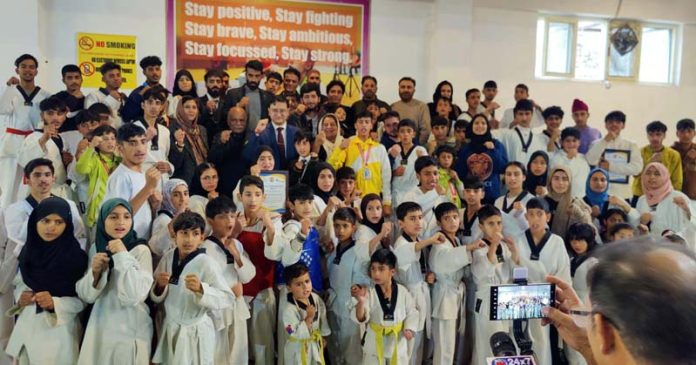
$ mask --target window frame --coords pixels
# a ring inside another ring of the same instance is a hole
[[[645,84],[670,85],[678,85],[678,71],[681,63],[681,49],[679,46],[682,35],[682,27],[676,23],[645,22],[641,22],[641,40],[643,28],[669,29],[671,31],[670,58],[668,76],[668,82],[640,81],[640,69],[638,69],[638,81]],[[640,67],[640,63],[638,63],[638,67]]]
[[[578,24],[582,21],[592,21],[603,22],[606,28],[606,40],[604,80],[622,82],[629,82],[653,85],[660,85],[677,86],[678,82],[682,51],[680,47],[682,38],[682,25],[674,22],[644,21],[633,19],[613,19],[594,16],[581,16],[546,14],[541,13],[536,19],[543,22],[543,28],[537,28],[537,32],[542,29],[544,33],[541,37],[537,36],[537,41],[542,40],[541,51],[537,51],[537,58],[541,55],[542,59],[537,61],[537,78],[546,79],[562,79],[583,82],[603,81],[588,79],[578,79],[575,74],[578,40]],[[668,78],[666,82],[640,81],[640,68],[642,49],[642,32],[645,27],[650,28],[667,29],[671,31]],[[615,23],[619,26],[626,23],[638,28],[639,43],[632,52],[636,52],[633,61],[634,72],[632,76],[610,76],[611,48],[611,32]],[[572,24],[572,36],[570,68],[570,72],[566,73],[552,72],[547,72],[549,27],[549,23],[561,23]]]
[[[575,78],[575,63],[577,44],[577,26],[578,18],[560,17],[550,16],[552,17],[545,17],[544,22],[544,39],[542,67],[542,75],[546,77],[556,77]],[[548,53],[549,27],[551,23],[555,23],[568,24],[572,33],[571,40],[571,44],[569,48],[569,72],[551,72],[547,71]]]

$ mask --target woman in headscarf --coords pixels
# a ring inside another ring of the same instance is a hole
[[[5,351],[21,364],[73,364],[77,362],[82,331],[78,315],[86,305],[77,297],[75,285],[88,268],[87,254],[83,250],[75,236],[70,206],[65,200],[57,197],[45,198],[32,212],[27,223],[27,239],[18,258],[19,271],[14,281],[17,304],[11,310],[10,315],[19,315]]]
[[[549,157],[547,153],[543,151],[535,151],[531,156],[527,165],[527,174],[524,186],[525,190],[539,197],[547,195],[546,185],[547,186],[549,162]]]
[[[78,364],[147,364],[149,360],[153,328],[148,307],[145,302],[153,282],[152,256],[146,240],[138,238],[133,228],[133,214],[131,206],[126,200],[115,198],[105,202],[101,207],[96,225],[96,235],[95,242],[89,252],[91,267],[76,285],[77,293],[84,302],[94,304],[88,323],[79,357]]]
[[[314,210],[313,214],[316,219],[315,223],[320,235],[333,237],[333,222],[332,220],[333,214],[338,207],[340,201],[336,196],[336,174],[334,168],[326,162],[320,161],[314,165],[311,174],[311,186],[315,195],[313,204]]]
[[[341,145],[343,138],[338,118],[335,114],[327,113],[320,120],[318,126],[319,133],[316,137],[313,148],[313,152],[317,153],[319,160],[324,161],[331,155],[336,147]]]
[[[369,249],[367,255],[369,256],[381,247],[388,248],[392,238],[392,222],[385,222],[383,210],[383,204],[381,198],[376,194],[367,194],[361,201],[360,207],[361,219],[360,223],[355,234],[356,245],[365,245],[359,247]]]
[[[591,170],[586,181],[586,185],[585,190],[586,194],[583,200],[590,208],[595,227],[600,228],[601,224],[602,218],[606,217],[608,211],[615,208],[620,209],[626,213],[629,223],[636,228],[639,223],[640,215],[636,209],[631,207],[625,200],[609,194],[609,174],[605,169],[598,168]],[[607,227],[601,227],[600,231],[604,231]]]
[[[640,178],[644,195],[639,198],[636,207],[640,215],[640,223],[648,227],[652,235],[659,236],[666,230],[670,230],[685,237],[688,243],[693,247],[694,243],[694,232],[696,228],[696,218],[693,211],[690,207],[689,198],[682,192],[674,189],[670,180],[670,174],[668,170],[662,163],[652,162],[647,165]]]
[[[156,262],[158,262],[160,257],[169,249],[175,246],[172,236],[173,231],[170,224],[177,215],[189,209],[189,188],[185,181],[178,179],[170,179],[165,184],[162,192],[163,196],[161,208],[153,222],[152,227],[152,234],[149,242],[149,246],[152,252]]]
[[[567,230],[572,224],[579,223],[583,223],[592,224],[591,209],[581,199],[573,197],[571,191],[571,173],[566,167],[560,166],[556,166],[551,170],[547,187],[548,193],[545,198],[549,205],[552,215],[550,225],[552,233],[562,237],[566,237]]]
[[[193,177],[195,167],[206,161],[208,154],[208,138],[206,128],[198,123],[199,118],[198,99],[188,96],[184,96],[178,104],[176,114],[176,118],[171,120],[170,125],[170,129],[172,141],[172,146],[169,153],[169,160],[174,166],[174,173],[171,178],[178,178],[183,180],[190,184]]]
[[[187,69],[182,69],[176,72],[174,83],[173,91],[168,100],[168,110],[167,115],[172,118],[176,118],[176,111],[179,102],[183,96],[190,96],[194,98],[198,97],[196,89],[196,85],[192,75]]]
[[[437,86],[433,95],[433,101],[428,104],[429,110],[431,116],[437,115],[436,113],[437,101],[442,97],[448,98],[451,102],[451,119],[456,120],[461,112],[461,108],[453,103],[453,86],[449,81],[445,80],[440,82]]]
[[[493,204],[496,199],[501,195],[501,182],[500,175],[504,173],[504,170],[508,162],[505,148],[499,141],[494,139],[491,133],[490,125],[486,117],[482,114],[478,114],[473,117],[471,123],[467,126],[466,135],[471,141],[462,147],[457,157],[456,171],[459,177],[463,179],[470,175],[477,177],[483,182],[485,191],[484,204]]]

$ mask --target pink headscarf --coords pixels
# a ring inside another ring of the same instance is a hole
[[[652,162],[647,165],[641,176],[642,189],[645,195],[648,205],[651,206],[658,204],[668,196],[673,191],[673,187],[670,178],[670,174],[667,168],[662,163],[656,162]],[[659,187],[655,189],[651,189],[647,187],[647,178],[645,172],[651,167],[657,169],[660,175],[660,183]]]

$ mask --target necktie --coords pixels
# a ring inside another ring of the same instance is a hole
[[[279,150],[281,166],[284,165],[285,160],[286,158],[285,147],[285,143],[284,138],[282,132],[284,128],[278,126],[277,131],[277,142]]]

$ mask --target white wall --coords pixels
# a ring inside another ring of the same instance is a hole
[[[3,3],[3,8],[0,17],[0,29],[2,49],[0,53],[0,87],[4,87],[5,83],[9,77],[15,74],[14,60],[23,53],[30,53],[40,58],[39,51],[38,40],[39,36],[38,21],[38,0],[13,0],[10,5]],[[40,64],[39,74],[42,74],[43,70]]]
[[[558,105],[569,111],[573,97],[580,97],[590,104],[591,123],[601,129],[603,117],[609,110],[622,109],[628,116],[626,136],[644,143],[643,125],[658,118],[672,127],[679,118],[696,115],[696,48],[688,46],[696,44],[696,0],[634,0],[624,2],[620,16],[642,19],[688,23],[683,28],[683,53],[679,86],[661,86],[614,82],[611,89],[605,89],[600,82],[575,82],[534,79],[536,37],[536,22],[539,13],[578,14],[612,17],[617,2],[601,0],[372,0],[370,55],[370,73],[379,78],[379,97],[390,102],[398,99],[397,80],[406,74],[417,79],[416,97],[429,102],[436,84],[444,78],[454,82],[456,103],[464,105],[464,91],[472,87],[480,88],[487,79],[495,79],[500,86],[499,100],[505,108],[513,105],[512,91],[515,84],[522,82],[531,87],[531,95],[541,106]],[[60,69],[64,64],[76,62],[75,33],[82,32],[125,34],[137,36],[137,58],[154,53],[164,58],[166,51],[165,26],[165,1],[121,0],[116,2],[103,0],[5,0],[0,29],[4,46],[0,61],[0,81],[13,73],[12,61],[22,52],[35,52],[41,60],[39,83],[49,90],[61,90]],[[567,117],[566,124],[573,123]]]
[[[510,107],[513,103],[513,87],[520,82],[526,83],[530,88],[531,97],[543,106],[558,105],[569,113],[573,98],[580,97],[590,105],[591,124],[603,130],[603,117],[611,110],[620,109],[627,114],[627,123],[624,136],[646,145],[644,125],[654,120],[661,120],[669,126],[668,136],[671,142],[674,138],[674,124],[680,119],[686,117],[696,117],[696,105],[693,101],[696,94],[696,41],[696,28],[691,25],[683,26],[683,42],[682,71],[678,86],[652,85],[621,82],[612,82],[612,87],[607,89],[599,82],[575,82],[534,79],[534,72],[536,40],[536,24],[539,10],[543,11],[573,14],[588,14],[612,17],[616,9],[616,3],[608,1],[551,1],[535,0],[520,2],[497,0],[475,0],[473,11],[473,52],[471,61],[478,77],[473,78],[474,85],[480,85],[491,76],[499,82],[501,104]],[[696,1],[676,1],[660,2],[645,0],[624,1],[620,16],[653,20],[693,22],[696,18]],[[565,118],[565,125],[572,125],[571,118]],[[514,3],[514,8],[508,4]]]

